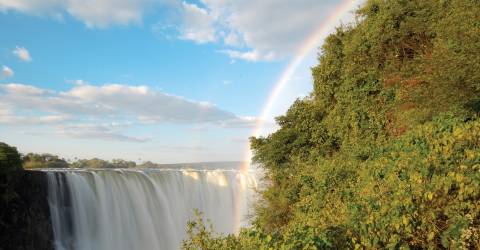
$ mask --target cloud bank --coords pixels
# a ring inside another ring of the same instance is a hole
[[[60,92],[40,88],[30,85],[16,83],[0,84],[0,124],[49,125],[54,125],[57,133],[68,136],[78,138],[83,137],[108,139],[125,141],[144,142],[149,139],[124,135],[120,133],[121,127],[111,125],[123,122],[129,126],[133,124],[153,124],[168,123],[192,125],[197,124],[207,124],[224,128],[237,128],[250,127],[255,124],[255,119],[251,117],[242,117],[221,109],[210,103],[190,100],[185,98],[153,90],[145,86],[133,86],[118,84],[106,84],[99,86],[87,84],[83,81],[77,81],[81,84],[74,85],[70,90]]]
[[[339,1],[298,0],[294,1],[288,0],[245,0],[241,1],[231,0],[201,0],[202,7],[192,4],[183,4],[183,9],[187,16],[191,16],[192,9],[202,14],[203,25],[197,26],[187,22],[179,27],[181,33],[185,30],[195,29],[197,33],[209,32],[210,42],[218,41],[223,44],[232,48],[219,51],[233,58],[251,61],[269,61],[284,58],[295,53],[305,40],[315,32],[324,20],[339,3]],[[180,36],[184,39],[189,39],[196,42],[205,42],[202,36]]]
[[[87,27],[94,28],[103,28],[117,24],[124,25],[132,23],[140,23],[145,9],[151,1],[147,0],[40,0],[0,0],[0,11],[15,11],[40,16],[51,16],[57,18],[62,19],[63,15],[67,14],[84,23]]]
[[[164,18],[169,20],[159,20],[162,25],[154,25],[153,29],[167,37],[175,36],[179,39],[192,41],[199,44],[214,43],[225,48],[218,51],[234,59],[253,61],[268,61],[286,58],[295,53],[306,39],[314,33],[325,19],[341,1],[327,0],[323,1],[315,0],[222,0],[200,0],[197,4],[180,0],[30,0],[0,0],[0,12],[15,11],[33,15],[48,15],[62,19],[64,15],[69,15],[85,24],[88,28],[105,28],[112,25],[119,25],[138,24],[142,22],[146,13],[154,13],[158,10],[166,10],[176,14],[175,18]]]

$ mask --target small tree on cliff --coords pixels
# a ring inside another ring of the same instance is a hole
[[[5,143],[0,142],[0,174],[4,174],[12,171],[22,169],[22,167],[20,155],[15,147],[12,147]]]

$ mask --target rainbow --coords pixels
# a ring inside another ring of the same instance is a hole
[[[263,108],[260,116],[253,131],[252,136],[256,137],[260,136],[263,131],[265,123],[271,113],[273,107],[285,86],[287,85],[298,67],[310,51],[317,48],[319,44],[337,25],[340,19],[363,0],[345,0],[337,7],[319,27],[319,28],[312,33],[299,48],[293,59],[290,62],[280,76],[278,80],[275,84]],[[250,167],[250,163],[252,155],[249,144],[247,144],[245,152],[244,164],[241,167],[241,172],[247,173]],[[237,207],[236,219],[236,224],[235,226],[237,233],[240,227],[240,209]],[[244,194],[245,190],[240,189],[240,190],[237,196],[240,197]]]
[[[270,114],[274,105],[285,86],[286,86],[300,64],[310,51],[317,48],[318,44],[338,25],[339,19],[357,6],[362,0],[345,0],[337,7],[319,27],[319,28],[312,33],[299,48],[293,59],[290,62],[280,76],[278,80],[275,84],[263,108],[260,116],[253,131],[252,136],[257,137],[261,135],[265,122]],[[250,165],[252,154],[248,143],[245,153],[244,163],[241,169],[243,171],[247,171]]]
[[[264,129],[265,122],[271,113],[273,107],[285,86],[286,86],[298,67],[311,50],[316,48],[321,41],[337,26],[339,19],[359,4],[362,0],[345,0],[328,17],[325,21],[321,23],[320,27],[307,38],[280,76],[278,80],[275,84],[263,108],[260,116],[253,131],[252,136],[259,137]],[[250,167],[250,163],[252,155],[249,144],[247,144],[245,152],[244,164],[241,167],[241,172],[247,173]],[[239,207],[236,208],[235,228],[237,232],[240,228],[240,224],[241,216]],[[244,187],[239,190],[237,199],[244,195],[245,190],[241,190],[249,187]]]

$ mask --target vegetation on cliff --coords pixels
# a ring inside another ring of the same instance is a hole
[[[0,142],[0,174],[6,174],[12,171],[18,170],[22,168],[22,162],[20,156],[20,155],[15,147],[12,147],[7,144]]]
[[[24,171],[22,168],[21,156],[15,147],[12,147],[4,143],[0,143],[0,249],[30,249],[49,250],[53,249],[53,233],[50,221],[50,213],[47,198],[48,185],[45,173],[37,171]]]
[[[27,169],[50,168],[132,168],[137,167],[136,163],[132,161],[128,161],[119,159],[115,159],[108,161],[96,158],[88,159],[79,159],[72,162],[68,162],[68,161],[55,155],[47,154],[42,154],[28,153],[22,157],[23,168]],[[143,165],[139,165],[140,168]]]
[[[389,248],[442,248],[467,249],[480,247],[480,2],[476,0],[435,0],[393,1],[369,0],[358,10],[355,24],[340,27],[326,39],[319,55],[319,64],[312,69],[314,88],[310,96],[295,102],[285,115],[277,118],[280,129],[267,137],[251,138],[254,159],[265,171],[266,188],[260,192],[252,226],[242,230],[238,236],[218,236],[200,219],[189,224],[189,237],[184,243],[184,249],[326,249],[365,248],[370,249]]]

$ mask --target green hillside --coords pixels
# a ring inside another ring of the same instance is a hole
[[[356,248],[365,249],[443,249],[471,249],[480,247],[480,74],[480,0],[370,0],[357,11],[356,23],[339,28],[327,38],[319,54],[319,64],[311,70],[315,84],[310,97],[295,102],[285,115],[276,119],[281,129],[265,138],[251,138],[251,145],[254,151],[254,160],[266,170],[267,188],[260,191],[261,200],[257,203],[253,227],[243,230],[239,236],[217,236],[200,221],[190,224],[190,238],[183,244],[186,249],[352,249]]]

